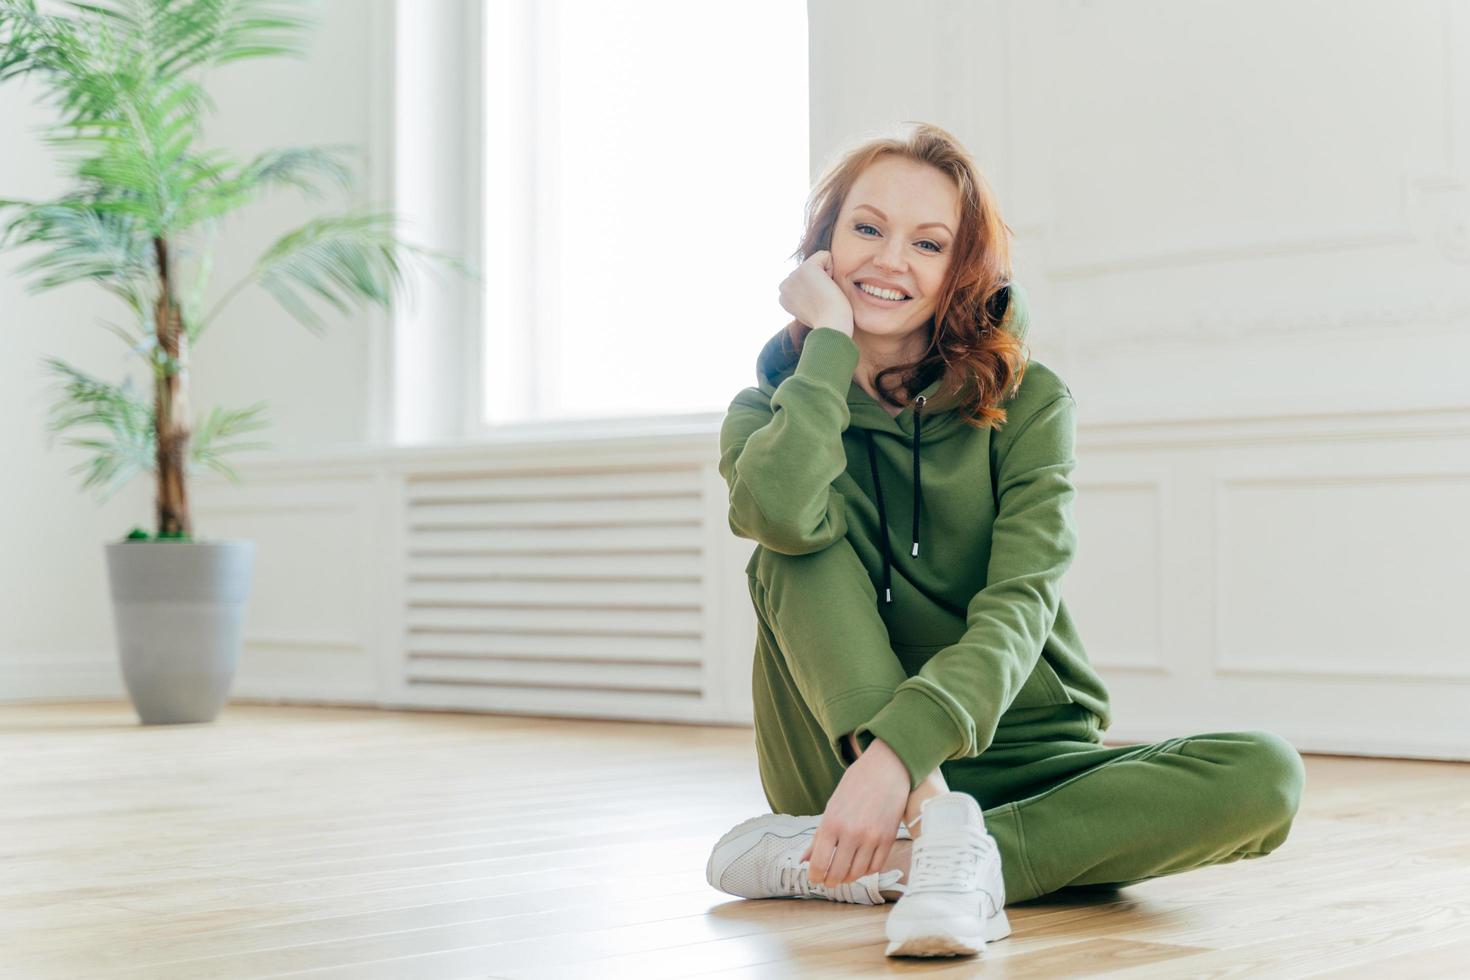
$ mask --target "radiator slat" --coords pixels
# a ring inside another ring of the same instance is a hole
[[[406,559],[406,579],[409,583],[429,581],[506,581],[539,582],[544,580],[638,582],[690,582],[699,580],[703,570],[699,552],[689,551],[680,553],[608,554],[548,554],[486,555],[470,553],[432,556],[412,556]]]
[[[410,605],[405,610],[407,627],[411,630],[439,630],[449,632],[498,632],[507,630],[546,633],[603,633],[628,635],[699,636],[702,630],[702,611],[662,611],[654,612],[632,609],[560,609],[554,610],[516,607],[498,608],[463,608]]]
[[[409,676],[412,681],[538,688],[699,692],[703,665],[687,666],[674,665],[561,663],[553,662],[535,663],[415,658],[409,663]]]
[[[512,499],[570,499],[585,498],[604,499],[621,496],[664,495],[674,494],[698,496],[702,490],[698,469],[680,467],[668,469],[556,471],[491,475],[480,473],[447,476],[441,474],[413,476],[407,481],[406,494],[410,504],[445,501],[478,502]]]
[[[583,607],[620,607],[701,611],[703,583],[571,582],[544,581],[460,582],[422,582],[410,580],[406,585],[405,597],[411,606],[442,604],[493,607],[505,606],[544,607],[553,615],[563,609]]]
[[[509,631],[490,633],[465,633],[416,630],[407,635],[407,653],[412,657],[523,659],[699,663],[704,655],[699,638],[676,636],[633,635],[567,635],[524,633]]]
[[[702,503],[697,494],[630,499],[610,499],[568,500],[548,499],[483,503],[446,503],[433,506],[414,505],[409,508],[408,520],[410,528],[489,527],[497,528],[571,526],[583,527],[650,526],[696,526],[700,520]]]
[[[698,552],[702,546],[699,525],[691,522],[688,526],[630,527],[501,528],[489,530],[416,529],[409,531],[408,544],[410,556],[475,553],[480,554],[550,553],[579,554],[637,553],[679,551],[687,554]]]

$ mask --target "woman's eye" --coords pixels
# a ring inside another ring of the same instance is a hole
[[[943,248],[936,243],[929,240],[925,240],[920,244],[927,244],[935,247],[931,250],[937,253],[942,252]],[[866,223],[858,223],[853,227],[860,232],[865,228],[869,228],[876,231],[875,227]]]

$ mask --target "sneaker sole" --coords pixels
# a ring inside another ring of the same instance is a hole
[[[718,863],[723,870],[735,858],[743,854],[767,832],[794,838],[810,830],[814,831],[820,826],[821,816],[799,816],[768,813],[746,820],[723,835],[713,849],[706,865],[706,879],[711,886],[721,891],[714,870]]]
[[[966,932],[973,924],[968,921],[954,922],[954,930],[945,930],[943,922],[930,921],[907,927],[894,927],[899,936],[891,936],[884,953],[889,956],[913,956],[920,957],[972,955],[980,953],[987,942],[1003,939],[1011,934],[1011,927],[1003,909],[986,920],[981,933],[977,935]]]

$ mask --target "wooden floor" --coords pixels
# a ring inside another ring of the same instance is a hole
[[[1150,881],[1095,901],[1043,899],[1009,908],[1014,934],[977,958],[910,960],[883,956],[885,906],[871,908],[815,901],[734,899],[708,887],[702,873],[711,845],[730,825],[767,809],[757,781],[750,729],[232,704],[211,725],[143,726],[125,702],[0,706],[0,976],[8,978],[245,978],[304,973],[314,978],[589,977],[849,977],[913,972],[951,977],[1451,977],[1470,977],[1470,765],[1309,756],[1305,803],[1289,841],[1272,856]]]

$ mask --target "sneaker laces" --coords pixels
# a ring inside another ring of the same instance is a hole
[[[905,895],[911,891],[967,891],[976,887],[981,861],[996,846],[993,838],[986,834],[965,830],[948,833],[933,833],[921,836],[915,841],[911,853],[911,866],[907,884],[897,886]]]
[[[809,876],[810,861],[802,861],[798,864],[792,854],[779,859],[779,887],[783,894],[801,899],[820,898],[834,901],[868,905],[885,904],[887,900],[880,893],[885,890],[903,890],[898,881],[903,875],[902,870],[897,868],[867,875],[835,886],[811,883]]]

